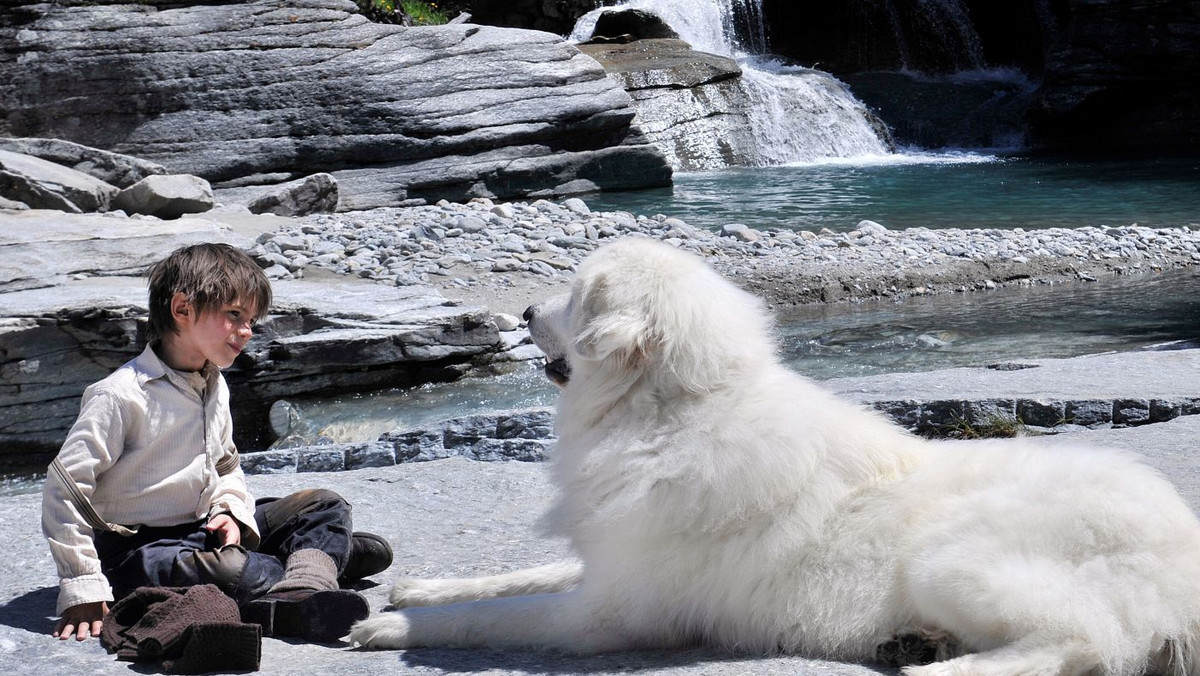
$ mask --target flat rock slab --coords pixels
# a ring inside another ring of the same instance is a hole
[[[145,268],[179,246],[202,242],[225,242],[246,246],[251,243],[230,226],[207,218],[182,218],[166,221],[153,218],[140,219],[96,214],[70,214],[54,211],[33,210],[0,212],[0,293],[25,287],[50,285],[62,282],[61,277],[78,273],[114,274],[124,271],[135,272]]]
[[[563,558],[569,554],[564,541],[538,536],[535,523],[554,495],[542,463],[472,461],[454,457],[431,462],[333,473],[253,475],[247,479],[256,496],[282,495],[305,487],[329,487],[348,497],[354,506],[355,528],[382,534],[393,544],[396,559],[391,568],[373,579],[379,584],[362,590],[375,610],[383,608],[391,581],[400,576],[455,576],[499,573]],[[707,650],[631,652],[585,657],[506,650],[415,650],[400,652],[368,652],[341,646],[323,646],[264,639],[261,674],[336,673],[350,676],[382,673],[427,674],[486,672],[490,674],[629,673],[660,675],[763,675],[789,673],[816,676],[862,676],[895,671],[787,656],[760,658],[733,655]],[[0,584],[0,671],[6,674],[80,673],[128,675],[131,667],[106,654],[96,642],[61,642],[48,636],[58,586],[53,564],[39,529],[40,496],[0,497],[0,536],[5,542],[6,574]],[[1193,509],[1200,507],[1200,477],[1194,457],[1195,440],[1200,434],[1200,415],[1142,428],[1086,432],[1049,438],[1044,443],[1087,442],[1131,447],[1178,486]]]

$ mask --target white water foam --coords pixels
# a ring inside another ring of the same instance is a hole
[[[785,65],[745,50],[743,44],[766,48],[760,0],[627,0],[615,7],[648,11],[658,15],[695,49],[736,59],[742,70],[736,97],[745,110],[750,142],[738,161],[750,166],[769,166],[817,161],[822,158],[889,155],[889,147],[876,130],[879,123],[843,83],[824,71]],[[686,120],[711,120],[704,134],[710,138],[665,138],[658,141],[677,170],[710,170],[728,166],[728,153],[719,152],[719,147],[745,136],[746,129],[726,128],[710,112],[694,110],[698,106],[717,104],[714,114],[730,101],[720,94],[675,102],[657,102],[643,106],[643,113],[651,112],[658,120],[642,120],[644,129],[652,129]],[[590,38],[599,15],[613,6],[591,11],[578,21],[570,38],[577,42]],[[744,17],[742,24],[749,27],[750,36],[738,37],[736,16]],[[687,132],[688,136],[699,133],[694,125]]]

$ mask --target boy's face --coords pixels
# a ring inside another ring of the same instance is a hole
[[[251,338],[256,309],[253,304],[236,301],[202,313],[196,313],[194,306],[184,301],[186,308],[182,313],[176,313],[176,325],[179,332],[170,341],[171,367],[183,370],[200,370],[206,360],[223,369],[229,367]]]

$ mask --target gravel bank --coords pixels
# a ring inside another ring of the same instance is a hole
[[[756,229],[733,223],[716,232],[694,227],[678,219],[617,212],[593,212],[577,197],[560,204],[542,200],[530,203],[494,203],[488,199],[414,207],[382,209],[291,219],[277,230],[260,237],[254,253],[273,264],[269,273],[278,278],[301,275],[315,267],[398,285],[433,284],[453,298],[483,304],[494,311],[519,314],[529,302],[545,297],[547,286],[565,283],[582,258],[607,240],[629,235],[658,238],[702,255],[719,270],[777,306],[966,291],[1077,280],[1094,281],[1107,276],[1153,272],[1200,264],[1200,224],[1174,228],[1130,226],[1039,229],[889,229],[867,220],[848,233]]]

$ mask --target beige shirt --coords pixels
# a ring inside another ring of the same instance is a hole
[[[85,390],[78,417],[57,457],[103,521],[128,526],[173,526],[203,520],[219,513],[230,513],[242,526],[244,544],[252,549],[260,539],[254,518],[254,502],[246,487],[244,474],[238,467],[221,477],[215,467],[237,452],[233,442],[228,388],[217,367],[207,364],[201,380],[168,368],[148,346],[140,355]],[[67,487],[50,472],[43,488],[42,525],[60,576],[57,611],[60,615],[69,607],[83,603],[113,600],[111,586],[102,571],[93,540],[93,531],[72,500]]]

